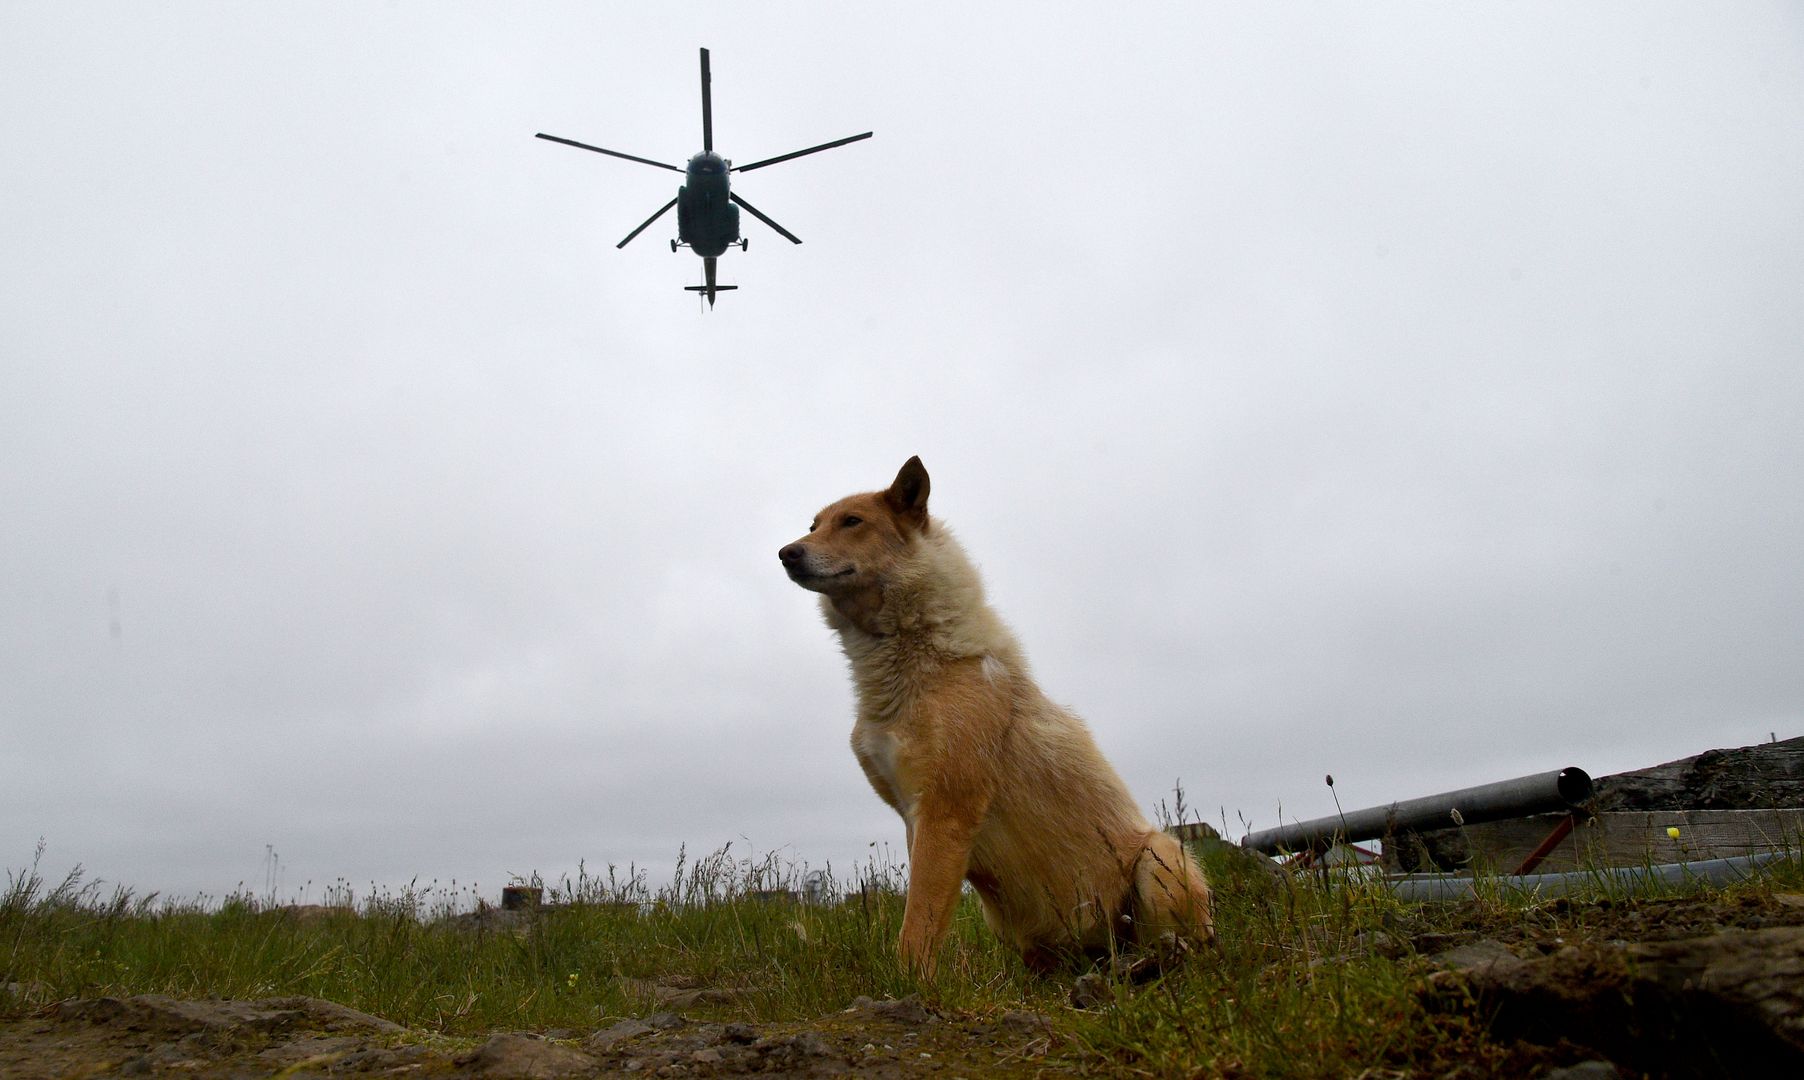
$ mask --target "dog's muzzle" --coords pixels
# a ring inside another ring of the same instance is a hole
[[[817,576],[812,568],[808,550],[800,543],[791,543],[779,549],[778,556],[788,576],[794,581],[801,583]]]
[[[798,542],[786,545],[779,550],[779,558],[791,580],[806,587],[835,578],[848,576],[855,572],[855,567],[849,566],[832,573],[825,572],[818,565],[809,550],[802,544]]]

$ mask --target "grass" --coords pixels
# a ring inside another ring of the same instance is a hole
[[[670,885],[653,891],[639,875],[577,878],[550,890],[556,903],[536,917],[511,922],[483,912],[458,914],[458,898],[431,887],[369,896],[352,906],[299,913],[242,893],[216,903],[174,903],[84,884],[79,871],[52,885],[31,868],[9,873],[0,901],[0,986],[18,984],[0,1003],[0,1015],[67,998],[158,993],[181,997],[317,996],[439,1035],[471,1036],[497,1030],[589,1029],[654,1009],[652,983],[730,990],[732,1000],[684,1010],[730,1020],[803,1021],[842,1011],[855,996],[922,996],[945,1010],[990,1015],[1025,1009],[1050,1015],[1060,1036],[1051,1063],[1079,1072],[1162,1076],[1505,1075],[1527,1068],[1521,1049],[1489,1042],[1481,1016],[1427,1008],[1416,943],[1528,924],[1581,937],[1591,915],[1659,897],[1549,903],[1498,895],[1462,904],[1407,906],[1376,883],[1347,877],[1279,879],[1235,852],[1219,848],[1205,856],[1215,885],[1220,946],[1148,985],[1109,984],[1112,1002],[1084,1012],[1069,1007],[1071,979],[1034,977],[993,941],[972,900],[961,908],[936,981],[923,987],[900,970],[893,951],[903,909],[898,868],[874,864],[832,887],[837,902],[808,906],[755,899],[754,891],[798,887],[797,873],[774,862],[736,859],[727,849],[683,866]],[[1799,888],[1804,871],[1795,857],[1762,878],[1722,893]]]

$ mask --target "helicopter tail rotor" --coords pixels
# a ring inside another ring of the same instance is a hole
[[[696,286],[685,286],[684,291],[703,293],[711,310],[713,306],[717,292],[737,290],[738,286],[717,284],[716,276],[717,270],[717,257],[704,257],[704,284]]]

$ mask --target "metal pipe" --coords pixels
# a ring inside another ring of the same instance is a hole
[[[1580,807],[1592,795],[1592,780],[1582,768],[1570,767],[1556,771],[1523,777],[1251,833],[1241,840],[1242,847],[1271,854],[1286,851],[1322,851],[1336,842],[1351,842],[1393,835],[1401,831],[1447,828],[1460,824],[1470,825]]]
[[[1695,882],[1718,884],[1745,879],[1766,863],[1787,857],[1787,852],[1773,851],[1748,856],[1648,866],[1617,867],[1530,875],[1515,875],[1481,879],[1451,875],[1406,875],[1384,880],[1397,898],[1409,901],[1438,901],[1472,899],[1478,895],[1480,885],[1504,890],[1553,897],[1593,888],[1641,889],[1654,884],[1674,885]]]

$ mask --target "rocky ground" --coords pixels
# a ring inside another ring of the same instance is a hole
[[[682,1010],[717,1005],[703,988],[665,989],[659,1011],[587,1031],[504,1032],[477,1039],[451,1039],[405,1028],[327,1001],[295,997],[253,1001],[183,1001],[156,996],[70,1000],[28,1010],[0,1004],[0,1076],[22,1078],[144,1076],[228,1077],[439,1076],[547,1078],[620,1076],[709,1077],[740,1075],[911,1077],[1028,1076],[1081,1071],[1073,1045],[1060,1034],[1073,1018],[1018,1012],[981,1016],[942,1013],[917,999],[876,1001],[860,998],[840,1013],[796,1023],[721,1023],[685,1018]],[[1358,950],[1392,958],[1419,974],[1420,998],[1429,1014],[1454,1012],[1488,1017],[1493,1041],[1523,1050],[1510,1058],[1524,1074],[1556,1077],[1804,1075],[1804,895],[1780,894],[1576,904],[1562,899],[1524,910],[1475,911],[1450,931],[1446,920],[1405,926],[1358,943]]]
[[[1732,899],[1684,898],[1576,905],[1563,899],[1453,935],[1423,935],[1411,942],[1433,969],[1424,980],[1423,997],[1431,1009],[1478,1012],[1490,1019],[1493,1040],[1561,1048],[1567,1056],[1588,1057],[1610,1071],[1574,1075],[1731,1076],[1804,1075],[1804,894],[1746,894]]]

